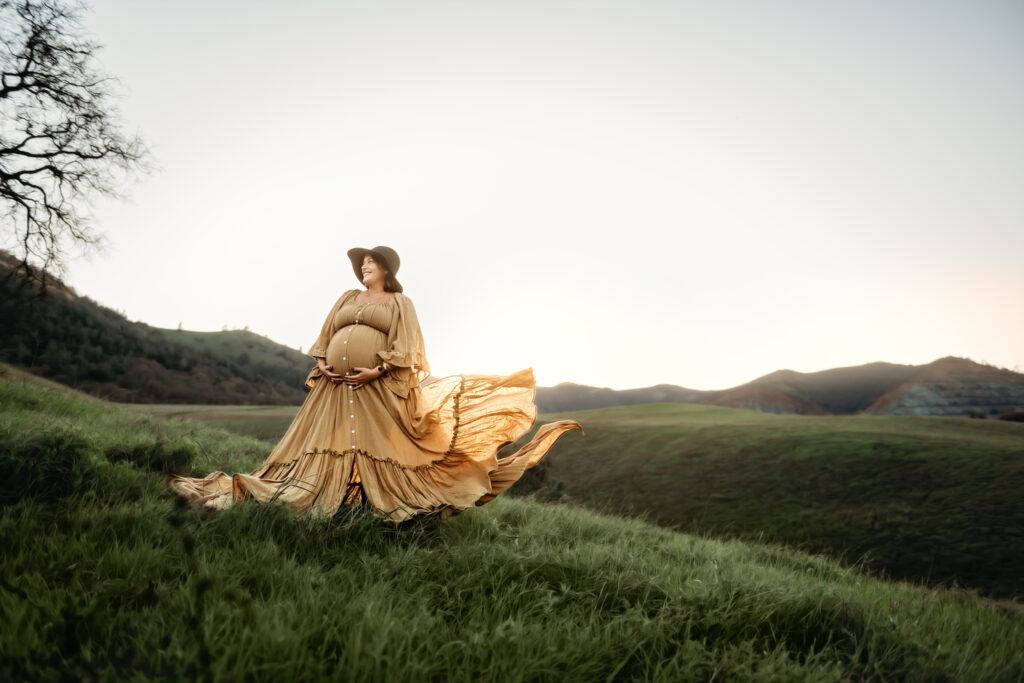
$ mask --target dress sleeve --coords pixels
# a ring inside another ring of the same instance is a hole
[[[410,299],[401,293],[395,293],[396,303],[387,342],[386,350],[378,351],[377,356],[390,366],[389,374],[381,379],[386,387],[402,398],[406,398],[412,388],[420,385],[429,376],[430,370],[426,357],[422,335],[415,309]]]
[[[340,296],[330,310],[322,326],[320,333],[315,342],[311,345],[306,354],[314,359],[318,357],[326,357],[327,348],[336,329],[334,327],[335,314],[349,296],[358,290],[348,290]],[[308,374],[304,384],[308,388],[312,388],[315,384],[316,379],[323,375],[318,366],[314,365]]]

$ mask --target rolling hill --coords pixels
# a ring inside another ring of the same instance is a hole
[[[386,526],[359,508],[325,519],[294,519],[283,507],[249,504],[212,514],[195,509],[163,490],[162,472],[249,471],[271,446],[193,422],[154,418],[79,393],[14,369],[0,367],[0,614],[0,680],[345,680],[568,681],[616,680],[959,681],[1014,681],[1024,676],[1024,611],[1019,603],[989,600],[963,589],[934,589],[868,577],[825,558],[771,544],[710,539],[575,507],[506,496],[443,521],[428,517],[400,527]],[[655,406],[647,426],[660,424],[659,410],[699,410],[716,419],[723,414],[759,414],[690,406]]]
[[[903,365],[880,362],[808,373],[779,370],[732,389],[704,391],[670,385],[628,390],[616,390],[566,383],[549,388],[538,388],[536,403],[544,413],[663,402],[693,403],[745,409],[777,414],[830,415],[874,414],[996,417],[1004,413],[1024,410],[1024,374],[977,363],[965,358],[947,357],[922,366]]]
[[[714,535],[766,539],[827,554],[853,564],[861,560],[869,570],[932,583],[956,581],[996,595],[1018,594],[1024,561],[1024,518],[1016,491],[1024,481],[1024,423],[907,416],[781,416],[692,404],[646,404],[635,406],[542,415],[541,422],[567,417],[583,423],[587,437],[560,445],[518,483],[513,493],[589,506],[605,512],[634,515],[673,528]],[[155,416],[184,417],[276,443],[298,410],[293,407],[139,405],[132,409]]]
[[[789,370],[776,371],[728,392],[714,401],[715,405],[748,408],[729,399],[732,392],[754,389],[770,389],[807,408],[806,414],[856,414],[866,409],[877,398],[911,376],[920,367],[880,362],[856,366],[831,369],[810,373],[802,373]],[[803,413],[799,410],[769,410],[764,412]]]
[[[45,297],[30,288],[19,287],[19,277],[12,274],[13,257],[0,251],[0,359],[100,397],[123,402],[202,404],[299,405],[305,398],[304,378],[314,362],[302,353],[245,330],[202,332],[158,328],[125,319],[121,314],[76,293],[51,274]],[[921,367],[880,362],[810,373],[781,370],[730,389],[705,391],[665,384],[629,390],[615,390],[568,383],[537,389],[536,402],[542,413],[666,402],[706,404],[780,414],[837,415],[862,413],[993,417],[1024,407],[1024,375],[949,356]]]
[[[777,415],[709,406],[665,403],[544,415],[545,420],[569,418],[581,422],[587,437],[562,443],[515,486],[514,495],[534,494],[541,499],[586,505],[603,512],[634,515],[674,529],[747,539],[762,539],[829,555],[891,576],[937,583],[957,582],[999,596],[1024,596],[1024,452],[1024,423],[903,416],[820,416]]]
[[[901,383],[878,397],[864,411],[869,414],[910,415],[963,415],[965,410],[970,414],[989,416],[1007,412],[1024,410],[1024,374],[978,364],[966,359],[947,357],[918,369]]]
[[[300,404],[305,397],[304,379],[313,362],[308,356],[248,331],[199,332],[159,328],[127,320],[123,315],[84,297],[53,276],[45,291],[19,285],[18,275],[9,276],[14,260],[5,252],[0,252],[0,359],[102,398],[124,402],[240,404]]]

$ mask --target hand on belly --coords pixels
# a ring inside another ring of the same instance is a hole
[[[329,343],[326,353],[326,362],[333,367],[334,372],[343,375],[348,375],[359,368],[372,369],[379,363],[377,352],[386,348],[387,338],[382,332],[367,325],[349,325],[338,330]]]

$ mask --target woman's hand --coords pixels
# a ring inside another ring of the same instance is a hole
[[[331,382],[335,384],[341,383],[344,378],[342,374],[332,372],[333,365],[327,365],[324,359],[318,357],[317,364],[322,374]]]
[[[368,368],[354,367],[349,374],[344,376],[344,381],[355,390],[368,383],[380,377],[383,373],[374,368]]]

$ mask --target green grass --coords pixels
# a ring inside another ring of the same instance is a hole
[[[539,498],[587,504],[600,511],[632,514],[671,528],[726,537],[767,540],[830,556],[902,578],[975,587],[994,596],[1013,597],[1024,593],[1024,424],[954,418],[890,416],[779,416],[750,411],[681,404],[654,404],[542,416],[545,421],[568,417],[584,424],[586,437],[563,441],[512,492],[535,493]]]
[[[268,406],[188,404],[122,404],[127,408],[140,413],[170,418],[186,418],[210,424],[238,434],[276,443],[284,434],[299,410],[299,406]]]
[[[261,458],[259,443],[199,424],[144,416],[7,373],[0,377],[0,460],[9,494],[0,507],[0,611],[0,680],[122,679],[453,680],[907,680],[911,681],[1018,680],[1024,675],[1024,616],[1018,604],[990,602],[964,590],[936,590],[866,577],[833,561],[769,544],[714,540],[574,507],[506,497],[443,521],[429,517],[393,529],[358,508],[328,519],[296,520],[279,507],[252,505],[206,514],[163,492],[158,461],[196,472],[246,470]],[[111,451],[136,455],[111,459]]]
[[[879,574],[929,583],[968,586],[997,597],[1019,597],[1024,591],[1024,497],[1017,493],[1024,488],[1024,424],[955,418],[892,416],[781,416],[749,411],[685,404],[650,404],[540,416],[538,423],[564,418],[581,421],[588,436],[564,440],[510,492],[514,495],[534,494],[542,500],[586,504],[599,511],[637,516],[670,528],[723,537],[774,541],[867,568]],[[274,442],[284,433],[298,407],[137,405],[131,408],[153,414],[183,416]]]
[[[241,472],[262,461],[270,449],[264,441],[183,419],[163,419],[95,398],[6,365],[0,365],[0,456],[4,467],[15,467],[15,458],[6,456],[37,446],[45,451],[48,443],[58,444],[63,440],[76,444],[74,450],[82,453],[82,460],[98,466],[125,461],[152,471],[179,473],[205,471],[222,466]],[[11,486],[8,482],[0,481],[0,487]]]

